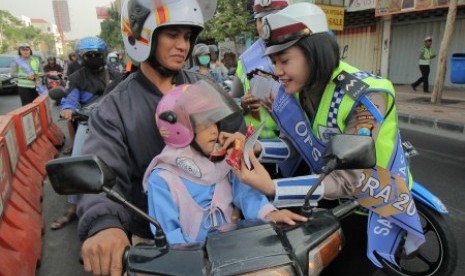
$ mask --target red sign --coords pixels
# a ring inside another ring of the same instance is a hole
[[[97,19],[110,19],[111,17],[108,12],[109,8],[107,7],[96,7]]]
[[[392,14],[411,12],[441,8],[445,8],[449,7],[449,0],[377,0],[375,12],[375,16],[382,16]],[[465,0],[458,0],[458,5],[465,5]]]

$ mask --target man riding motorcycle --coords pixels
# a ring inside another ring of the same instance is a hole
[[[72,115],[74,111],[94,101],[104,94],[111,80],[120,78],[119,73],[109,70],[105,68],[105,57],[107,53],[107,45],[103,40],[95,36],[87,36],[78,41],[76,46],[76,50],[83,62],[83,67],[70,76],[66,86],[67,92],[67,96],[61,100],[60,110],[60,116],[64,119],[68,121],[68,127],[70,139],[70,145],[62,151],[65,154],[71,154],[77,123],[72,121]],[[56,230],[61,228],[76,218],[76,210],[77,196],[69,196],[68,201],[70,204],[65,214],[52,222],[51,229]]]
[[[47,88],[50,89],[59,86],[64,86],[64,82],[62,78],[63,73],[64,71],[63,67],[56,62],[56,58],[57,57],[51,56],[47,58],[47,63],[43,68],[43,70],[46,75],[46,80]]]
[[[123,4],[121,12],[122,35],[126,52],[133,61],[140,62],[138,71],[131,74],[103,99],[98,109],[94,111],[89,121],[90,131],[82,152],[96,154],[115,171],[117,177],[115,188],[131,202],[146,211],[147,207],[147,199],[142,188],[142,177],[151,159],[163,149],[164,143],[156,126],[153,115],[162,96],[175,86],[194,82],[206,76],[183,70],[184,62],[190,55],[196,39],[203,28],[204,21],[213,15],[216,8],[216,1],[194,0],[170,0],[158,1],[144,0],[129,0]],[[122,206],[101,195],[84,195],[78,203],[79,227],[79,236],[83,240],[82,253],[85,270],[96,275],[122,275],[122,257],[125,247],[130,245],[130,236],[135,244],[137,240],[153,238],[148,223],[135,217]],[[228,120],[228,126],[222,126],[227,131],[229,126],[234,132],[240,126],[245,127],[242,117],[238,116]]]

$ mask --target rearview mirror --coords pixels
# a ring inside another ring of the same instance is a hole
[[[330,141],[324,156],[326,160],[336,159],[335,169],[341,170],[344,169],[362,169],[371,168],[376,165],[376,153],[374,141],[371,136],[353,135],[340,134],[342,135],[335,135]]]
[[[67,195],[72,194],[95,193],[101,193],[104,187],[111,189],[115,182],[116,177],[112,169],[105,164],[101,159],[94,155],[83,155],[83,156],[59,158],[49,161],[46,165],[46,170],[53,188],[59,194]]]

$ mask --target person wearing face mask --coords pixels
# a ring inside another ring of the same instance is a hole
[[[105,57],[107,53],[107,45],[103,40],[95,36],[87,36],[78,41],[76,47],[76,51],[80,56],[83,62],[83,67],[69,76],[66,84],[67,96],[61,100],[60,109],[60,117],[68,121],[68,128],[70,140],[70,145],[63,150],[63,154],[70,154],[73,148],[75,132],[77,128],[77,122],[72,122],[72,115],[74,111],[94,101],[103,95],[111,81],[120,78],[119,73],[105,68]],[[53,221],[50,226],[52,230],[60,229],[77,218],[76,213],[77,196],[68,196],[69,207],[64,214]]]
[[[211,79],[215,81],[218,85],[222,86],[222,76],[214,70],[210,68],[210,64],[211,60],[210,51],[209,47],[205,44],[201,43],[195,45],[192,54],[194,61],[194,65],[191,69],[192,71],[211,77]]]
[[[162,137],[156,125],[154,115],[158,104],[164,95],[179,85],[195,82],[208,77],[204,75],[183,69],[185,62],[190,56],[198,36],[204,27],[204,21],[212,17],[216,9],[216,0],[125,0],[121,9],[121,30],[126,53],[133,62],[140,63],[137,71],[131,74],[106,96],[102,100],[89,118],[89,133],[83,147],[82,154],[95,154],[106,163],[115,173],[116,178],[114,188],[122,194],[128,201],[147,213],[147,195],[143,192],[142,181],[144,173],[151,160],[162,151],[165,145]],[[82,195],[78,203],[79,224],[78,229],[79,236],[83,243],[81,250],[85,271],[98,275],[122,275],[122,258],[125,248],[129,245],[153,239],[149,224],[103,194],[95,195]],[[240,114],[233,116],[222,122],[221,129],[230,132],[245,131],[244,120]]]
[[[219,58],[219,50],[218,46],[214,44],[209,44],[208,47],[210,51],[210,62],[209,67],[215,72],[221,76],[222,80],[224,80],[228,78],[228,70]]]

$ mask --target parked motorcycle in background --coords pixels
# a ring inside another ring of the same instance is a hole
[[[63,78],[63,74],[61,72],[55,71],[50,71],[46,73],[45,74],[45,83],[47,87],[49,90],[55,88],[59,86],[64,87],[65,87],[65,82]]]

